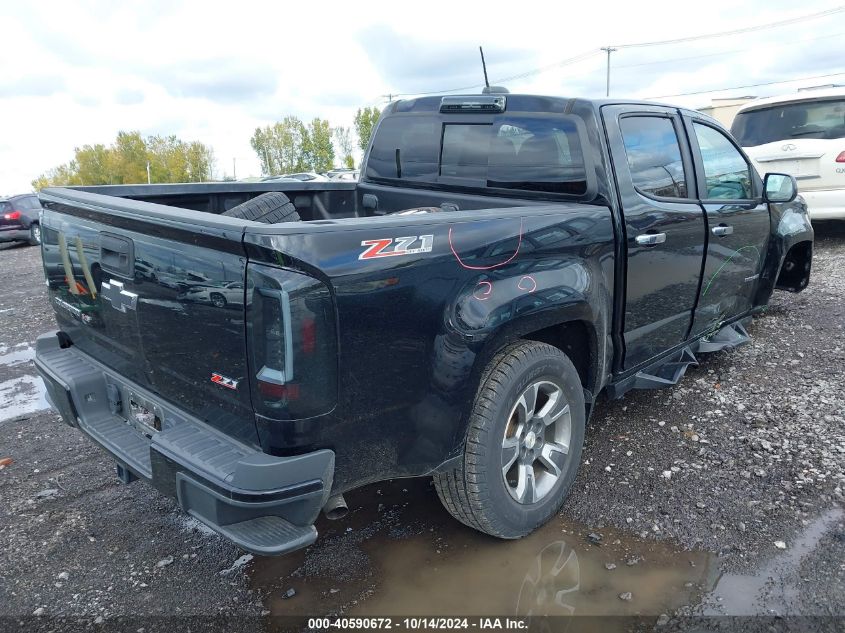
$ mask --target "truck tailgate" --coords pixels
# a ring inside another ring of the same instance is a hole
[[[51,301],[60,329],[68,335],[72,344],[135,384],[173,403],[228,435],[251,444],[258,443],[247,378],[247,358],[244,316],[246,258],[242,246],[243,221],[209,214],[69,190],[53,189],[42,192],[43,263]],[[155,428],[157,415],[139,396],[125,413]]]

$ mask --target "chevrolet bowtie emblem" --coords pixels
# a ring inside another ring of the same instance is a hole
[[[138,295],[124,289],[124,283],[112,279],[108,282],[102,283],[100,296],[109,302],[114,308],[123,313],[128,309],[135,310],[137,303]]]

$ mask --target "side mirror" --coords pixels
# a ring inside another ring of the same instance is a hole
[[[794,177],[790,175],[778,173],[767,173],[764,178],[764,201],[772,203],[788,203],[793,201],[796,197],[798,193],[797,183]]]

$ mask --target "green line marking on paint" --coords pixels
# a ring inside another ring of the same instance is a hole
[[[757,259],[759,263],[760,253],[756,246],[750,245],[746,245],[735,251],[731,255],[725,262],[723,262],[711,277],[707,284],[703,293],[702,294],[702,298],[704,298],[716,277],[717,277],[725,266],[735,257],[741,252],[747,249],[750,249],[757,253]]]

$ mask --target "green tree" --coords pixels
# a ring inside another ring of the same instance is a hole
[[[349,127],[339,126],[333,129],[333,135],[340,154],[343,166],[351,169],[355,166],[353,154],[353,142],[351,136],[351,130]]]
[[[118,184],[147,183],[147,176],[146,167],[148,158],[147,145],[139,131],[127,132],[120,131],[117,136],[116,143],[111,147],[115,170],[119,178]]]
[[[334,168],[335,151],[332,142],[332,129],[328,120],[318,118],[314,118],[309,125],[307,137],[308,141],[308,161],[312,170],[319,172],[325,172]]]
[[[147,183],[147,165],[150,165],[150,181],[157,183],[180,182],[197,182],[210,179],[214,160],[213,150],[199,141],[185,142],[174,136],[149,136],[145,140],[138,131],[128,132],[121,131],[113,144],[107,147],[101,144],[85,145],[74,149],[74,159],[65,164],[49,170],[34,180],[32,184],[38,190],[47,186]]]
[[[380,110],[375,107],[366,107],[364,108],[359,108],[356,113],[354,119],[354,124],[358,139],[359,146],[362,151],[366,151],[374,128],[381,114]]]
[[[76,148],[75,153],[76,173],[81,183],[102,183],[113,184],[112,162],[108,148],[102,144],[95,145],[85,145],[81,148]]]
[[[271,125],[256,129],[250,141],[262,165],[262,173],[266,175],[276,175],[308,169],[308,156],[310,143],[308,137],[308,130],[299,118],[289,115],[281,121]]]

